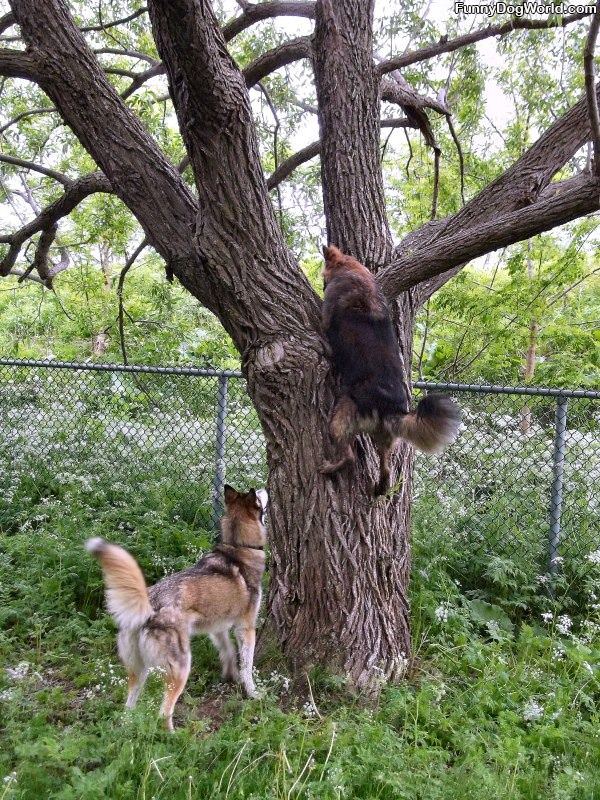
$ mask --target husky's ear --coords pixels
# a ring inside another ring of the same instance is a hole
[[[248,493],[247,496],[251,502],[256,503],[257,501],[257,496],[256,492],[254,488],[251,488]]]
[[[239,493],[232,487],[227,484],[224,487],[224,495],[225,503],[229,504],[235,501],[239,497]]]

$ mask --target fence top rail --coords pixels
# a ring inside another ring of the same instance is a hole
[[[520,386],[511,386],[476,384],[447,383],[416,381],[413,386],[422,389],[435,390],[439,389],[454,392],[461,392],[485,394],[508,394],[538,396],[547,396],[563,398],[577,398],[600,399],[600,390],[573,389],[554,387]]]
[[[223,377],[242,378],[241,371],[190,367],[138,365],[108,364],[91,362],[79,362],[48,360],[22,359],[0,359],[0,366],[60,369],[78,371],[120,372],[177,375],[186,375],[210,377]]]
[[[243,378],[241,371],[191,367],[110,364],[90,362],[79,362],[52,360],[20,359],[0,358],[0,366],[58,369],[81,371],[116,372],[191,376]],[[420,389],[483,394],[505,394],[575,398],[600,399],[600,390],[572,389],[553,387],[488,385],[484,384],[450,383],[427,381],[415,381],[414,387]]]

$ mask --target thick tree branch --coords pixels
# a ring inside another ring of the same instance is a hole
[[[373,0],[358,2],[351,0],[317,0],[313,65],[319,110],[319,122],[322,153],[321,166],[324,205],[328,241],[353,254],[371,269],[389,261],[392,252],[391,235],[386,214],[380,155],[380,126],[379,115],[380,81],[373,62]]]
[[[0,153],[0,162],[16,166],[22,167],[28,170],[35,171],[54,179],[67,187],[73,184],[73,180],[63,173],[57,171],[31,161],[26,160]]]
[[[209,0],[151,0],[149,7],[154,36],[159,53],[167,69],[170,91],[194,173],[200,207],[198,233],[219,288],[219,315],[241,350],[247,348],[249,323],[272,335],[279,335],[277,320],[284,314],[289,324],[306,323],[316,312],[315,296],[294,262],[283,238],[270,201],[261,165],[252,112],[245,79],[228,52]],[[296,297],[292,300],[281,285],[295,286]],[[278,307],[272,307],[273,290],[278,293]]]
[[[321,142],[318,140],[303,148],[295,153],[279,164],[267,180],[267,186],[270,191],[277,187],[283,181],[296,169],[304,163],[319,155],[321,150]],[[381,127],[393,129],[400,128],[415,127],[414,123],[407,118],[403,117],[381,119]]]
[[[589,13],[578,13],[558,18],[554,15],[546,20],[536,20],[517,18],[513,18],[509,23],[490,25],[485,28],[449,40],[442,38],[439,42],[415,51],[411,51],[381,62],[378,67],[379,73],[384,74],[420,62],[430,59],[441,54],[455,51],[464,47],[494,36],[504,36],[513,31],[521,29],[537,30],[563,27],[589,16]]]
[[[30,267],[31,270],[36,270],[41,279],[45,281],[47,288],[51,288],[51,280],[48,284],[50,271],[49,262],[49,251],[55,239],[58,230],[58,226],[55,222],[54,224],[43,230],[39,238],[32,263]],[[20,281],[24,280],[21,277]]]
[[[141,73],[134,75],[132,82],[121,94],[121,98],[124,100],[130,96],[149,80],[160,75],[165,74],[166,70],[162,63],[155,63],[153,66]]]
[[[258,83],[265,77],[281,67],[301,59],[310,57],[311,51],[311,43],[309,37],[300,37],[300,38],[286,42],[258,57],[243,70],[243,74],[247,87],[252,87]],[[121,94],[121,99],[126,99],[143,86],[146,82],[155,77],[166,73],[166,67],[161,63],[153,60],[151,68],[139,73],[128,70],[113,68],[107,68],[105,72],[123,75],[132,78],[132,82]]]
[[[36,82],[39,82],[40,75],[35,60],[28,54],[22,51],[9,49],[0,49],[0,75],[12,78],[20,78]]]
[[[15,19],[13,14],[10,12],[0,17],[0,35],[6,30],[11,27],[15,24]]]
[[[321,141],[316,141],[298,151],[283,161],[273,172],[269,177],[267,181],[267,186],[270,191],[274,189],[280,184],[296,169],[302,164],[319,155],[321,148]]]
[[[600,209],[600,179],[585,174],[576,180],[563,181],[549,187],[535,203],[522,209],[514,210],[448,236],[441,236],[423,252],[408,253],[378,273],[378,280],[387,297],[392,298],[422,282],[440,275],[477,257],[543,232]]]
[[[257,22],[267,19],[282,16],[294,16],[315,19],[315,2],[302,2],[298,0],[292,0],[288,2],[284,0],[273,0],[266,2],[262,2],[258,4],[247,4],[244,8],[243,13],[226,24],[222,30],[225,41],[229,41],[241,32]]]
[[[590,26],[584,52],[584,63],[585,83],[588,111],[592,133],[592,138],[594,153],[594,174],[600,175],[600,117],[596,92],[594,58],[596,42],[600,25],[600,4],[598,4]]]
[[[282,67],[301,59],[310,57],[311,51],[311,41],[309,37],[301,37],[284,43],[258,57],[242,71],[248,87],[254,86],[265,77],[276,70]]]
[[[36,275],[29,274],[29,270],[13,269],[7,275],[19,278],[18,283],[21,283],[25,280],[29,280],[39,284],[43,286],[45,285],[44,281]]]

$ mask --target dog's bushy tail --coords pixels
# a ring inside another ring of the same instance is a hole
[[[100,538],[92,538],[87,541],[85,546],[87,550],[98,559],[102,567],[106,590],[106,601],[108,610],[114,618],[119,628],[138,628],[154,614],[149,598],[147,586],[141,570],[134,558],[125,550]]]
[[[429,394],[420,400],[415,411],[405,415],[401,418],[399,432],[402,437],[412,443],[419,450],[425,453],[439,453],[456,439],[459,430],[461,418],[460,411],[455,402],[447,396],[435,394]]]

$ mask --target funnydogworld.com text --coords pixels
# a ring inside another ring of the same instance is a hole
[[[593,14],[596,9],[595,4],[585,5],[575,5],[560,3],[542,4],[544,3],[525,2],[521,4],[515,4],[503,2],[487,3],[468,3],[456,1],[454,5],[454,13],[470,15],[479,14],[484,14],[490,17],[499,14],[511,14],[518,17],[534,15],[560,15],[581,13],[586,14]]]

